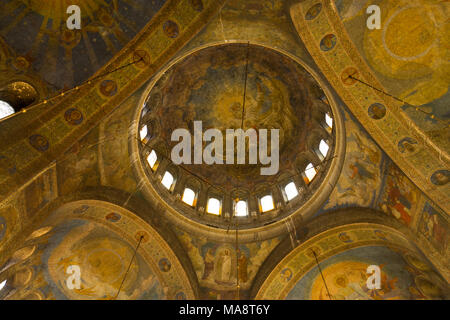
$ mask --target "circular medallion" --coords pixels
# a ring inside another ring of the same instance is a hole
[[[163,25],[163,30],[166,35],[171,38],[176,38],[179,34],[179,29],[178,25],[174,22],[170,20],[167,20]]]
[[[171,265],[170,261],[166,258],[163,258],[159,260],[158,265],[160,269],[162,272],[166,272],[170,271],[171,267]]]
[[[368,109],[368,113],[371,118],[375,120],[378,120],[383,118],[386,114],[386,107],[383,105],[379,103],[373,103]]]
[[[318,16],[318,15],[321,11],[322,7],[322,3],[318,3],[309,8],[305,16],[306,21],[307,20],[312,20]]]
[[[439,171],[434,172],[432,176],[431,177],[431,182],[435,185],[436,185],[440,186],[445,185],[449,182],[450,178],[450,171],[448,170],[437,170]]]
[[[285,268],[280,272],[280,276],[284,282],[286,282],[290,281],[293,275],[293,273],[291,269],[289,268]]]
[[[333,34],[328,34],[322,39],[320,43],[320,47],[322,51],[330,51],[336,45],[337,39],[335,35]]]
[[[100,92],[104,95],[109,97],[114,96],[117,92],[117,85],[115,81],[111,80],[105,80],[101,82],[100,87]]]
[[[109,213],[105,218],[106,220],[114,223],[120,220],[121,219],[121,215],[117,213],[113,212],[111,213]]]
[[[37,150],[43,152],[49,149],[49,143],[48,141],[44,136],[37,134],[30,136],[29,139],[30,144]]]
[[[417,149],[418,141],[410,137],[405,137],[398,142],[398,150],[402,153],[413,153],[418,150]]]
[[[83,120],[83,116],[81,112],[77,109],[75,108],[71,108],[66,111],[64,116],[66,121],[71,124],[73,125],[77,125],[81,124]]]

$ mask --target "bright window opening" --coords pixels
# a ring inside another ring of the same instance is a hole
[[[165,188],[166,187],[169,191],[173,183],[174,179],[172,175],[167,171],[166,171],[161,181],[161,182]]]
[[[218,199],[214,198],[209,198],[207,205],[207,211],[208,213],[216,215],[220,215],[221,202]]]
[[[321,140],[319,144],[319,149],[320,153],[324,156],[322,157],[326,157],[328,153],[329,149],[329,147],[327,143],[323,140]]]
[[[309,163],[306,168],[305,170],[305,174],[308,180],[308,183],[313,180],[314,177],[316,176],[317,172],[312,163]]]
[[[7,280],[5,280],[1,282],[0,285],[0,291],[6,286]]]
[[[294,198],[298,195],[298,191],[294,182],[290,182],[285,186],[284,190],[288,201]]]
[[[147,157],[147,161],[149,164],[151,169],[153,169],[155,166],[157,160],[157,156],[155,151],[153,149]]]
[[[325,121],[327,125],[331,128],[333,127],[333,117],[332,119],[328,113],[326,113],[325,116]]]
[[[147,137],[148,131],[148,127],[149,126],[145,125],[141,128],[140,133],[140,139],[143,140]]]
[[[7,102],[0,100],[0,119],[4,118],[10,115],[15,113],[15,112],[14,108],[7,103]]]
[[[238,216],[247,216],[248,214],[247,202],[243,200],[241,200],[237,202],[235,206],[235,215]]]
[[[185,188],[183,193],[182,200],[185,203],[191,206],[193,206],[196,194],[195,193],[192,189],[188,188]]]
[[[273,199],[271,195],[266,195],[260,199],[261,209],[262,212],[266,212],[271,210],[274,209],[274,204]]]

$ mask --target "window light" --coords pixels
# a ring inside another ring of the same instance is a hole
[[[153,149],[148,156],[147,158],[147,162],[149,163],[151,169],[153,169],[155,166],[157,160],[157,156],[155,151]]]
[[[196,194],[195,193],[192,189],[188,188],[185,188],[183,193],[182,200],[185,203],[191,206],[193,206]]]
[[[325,121],[327,125],[331,128],[333,127],[333,117],[332,119],[328,113],[326,113],[325,116]]]
[[[319,149],[320,153],[324,156],[322,157],[326,157],[328,153],[329,149],[329,147],[327,143],[322,139],[319,144]]]
[[[262,212],[266,212],[271,210],[274,209],[274,204],[273,199],[271,195],[266,195],[260,199],[261,208]]]
[[[169,191],[173,183],[174,179],[172,175],[172,174],[167,171],[166,171],[161,181],[161,182],[165,188],[166,187]]]
[[[290,182],[285,186],[284,190],[288,201],[294,198],[298,195],[298,191],[294,182]]]
[[[0,291],[6,286],[7,280],[5,280],[1,282],[0,285]]]
[[[308,182],[312,181],[314,177],[315,177],[317,172],[312,163],[309,163],[306,168],[305,170],[305,174],[308,180]]]
[[[15,113],[15,111],[13,107],[8,103],[6,101],[0,100],[0,119],[4,118],[10,115]]]
[[[243,200],[241,200],[237,202],[235,206],[235,215],[238,216],[247,216],[248,214],[247,202]]]
[[[216,215],[220,215],[220,210],[221,204],[219,200],[215,198],[209,198],[207,205],[207,211],[208,213]]]
[[[143,140],[147,137],[148,132],[148,128],[147,125],[145,125],[141,128],[140,133],[140,139]]]

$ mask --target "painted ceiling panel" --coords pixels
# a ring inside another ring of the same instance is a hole
[[[291,16],[298,33],[321,70],[357,119],[394,162],[427,196],[447,210],[449,185],[448,156],[449,127],[448,122],[448,62],[444,57],[448,55],[445,35],[448,22],[443,18],[448,10],[448,4],[441,1],[429,1],[425,4],[420,1],[408,2],[374,1],[381,8],[381,29],[369,30],[366,25],[365,4],[345,0],[334,2],[303,1],[291,7]],[[409,7],[416,8],[422,6],[434,18],[433,23],[440,31],[432,32],[419,23],[415,32],[420,32],[424,35],[416,39],[411,30],[406,27],[411,17],[396,18],[400,13],[408,11],[410,16],[417,15],[417,12],[409,12]],[[414,41],[418,43],[427,42],[428,37],[435,38],[425,49],[430,51],[430,56],[424,61],[421,56],[410,56],[415,49],[419,50]],[[392,36],[391,44],[398,54],[391,55],[382,42]],[[388,35],[389,21],[394,21],[399,26],[394,28],[394,35]],[[413,57],[420,60],[414,64],[410,61]],[[404,41],[404,37],[411,37],[410,41]],[[399,60],[399,54],[406,55]]]
[[[380,7],[381,19],[380,29],[371,30],[365,27],[368,15],[363,11],[370,4],[366,1],[336,0],[335,3],[345,27],[351,39],[364,59],[388,93],[397,97],[405,102],[401,108],[416,125],[421,130],[447,154],[450,150],[450,127],[448,126],[450,118],[450,93],[448,89],[450,80],[449,76],[450,66],[448,61],[449,51],[448,42],[450,38],[448,16],[450,9],[450,3],[443,1],[374,1]]]
[[[85,81],[104,65],[133,38],[152,18],[164,6],[165,0],[87,0],[69,1],[5,0],[0,3],[0,35],[17,56],[23,56],[30,64],[34,72],[41,76],[48,84],[56,89],[69,88]],[[66,22],[70,15],[65,12],[72,3],[78,5],[81,10],[82,21],[80,30],[68,30]]]

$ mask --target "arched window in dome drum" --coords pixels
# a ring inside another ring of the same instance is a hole
[[[15,111],[13,107],[8,103],[6,101],[0,100],[0,119],[4,118],[10,115],[15,113]]]
[[[139,132],[141,141],[145,140],[145,139],[148,135],[148,126],[146,125],[144,125],[140,130]]]
[[[7,280],[3,280],[5,281],[0,282],[0,292],[3,290],[7,283]]]
[[[322,139],[319,144],[319,150],[321,154],[324,158],[327,156],[329,149],[329,145]]]
[[[161,182],[164,187],[170,191],[171,191],[174,182],[174,178],[173,176],[170,172],[166,171],[164,174],[163,178],[162,178]]]
[[[215,198],[209,198],[207,203],[207,207],[206,211],[211,214],[216,215],[220,215],[221,207],[221,201]]]
[[[182,200],[185,203],[190,206],[194,206],[196,196],[196,192],[189,188],[185,188],[183,193]]]
[[[156,153],[155,150],[152,150],[147,157],[147,161],[150,167],[154,172],[155,170],[158,158]]]
[[[331,131],[333,127],[333,119],[330,115],[329,113],[325,113],[325,122],[327,126],[328,131],[331,132]]]
[[[266,212],[274,209],[274,203],[272,195],[265,195],[267,196],[263,196],[260,200],[260,206],[261,212]]]
[[[307,183],[309,183],[313,180],[317,173],[317,171],[312,163],[309,163],[306,167],[304,172],[306,177]]]
[[[296,197],[298,195],[298,191],[296,186],[294,182],[290,182],[284,187],[284,191],[286,196],[286,199],[289,201]]]
[[[247,201],[243,200],[240,200],[235,203],[235,216],[241,217],[248,216],[248,210]]]

